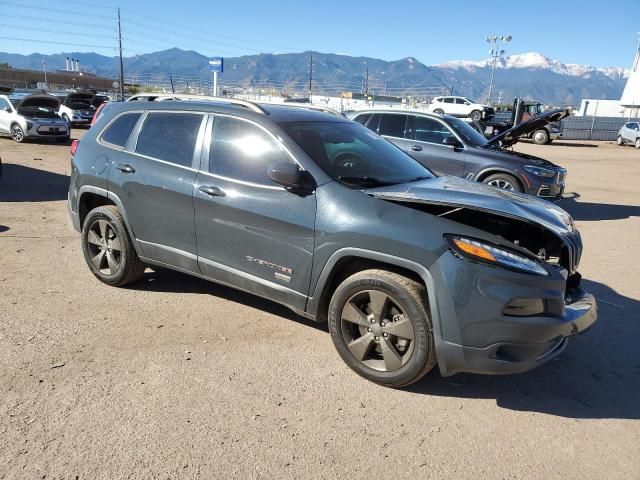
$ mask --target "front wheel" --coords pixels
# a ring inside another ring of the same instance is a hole
[[[89,212],[84,222],[82,232],[82,248],[86,262],[93,274],[104,283],[114,286],[122,286],[141,278],[146,267],[139,258],[129,236],[121,214],[115,206],[103,206],[96,208]]]
[[[503,173],[495,174],[489,176],[483,180],[483,183],[493,187],[510,191],[520,192],[521,193],[524,191],[521,185],[515,177],[509,174]]]
[[[435,114],[443,115],[444,114],[444,110],[439,108],[437,109],[436,109],[432,112]]]
[[[333,294],[329,308],[329,327],[334,345],[344,362],[359,375],[378,384],[391,387],[402,387],[416,382],[432,369],[436,362],[435,350],[431,319],[427,309],[425,285],[398,274],[382,270],[367,270],[355,274],[343,281]]]
[[[16,124],[15,124],[11,126],[11,136],[14,141],[18,143],[22,143],[25,139],[25,135],[24,131],[20,125]]]
[[[470,113],[470,117],[472,121],[476,122],[481,120],[482,118],[482,112],[478,110],[474,110]]]
[[[617,138],[617,144],[618,146],[622,146],[624,143],[622,136],[619,135]]]
[[[548,131],[544,129],[540,129],[540,130],[535,131],[532,136],[533,143],[540,145],[545,145],[549,143],[550,143],[550,136]]]
[[[638,149],[640,149],[640,138],[637,138],[635,142],[635,147]]]

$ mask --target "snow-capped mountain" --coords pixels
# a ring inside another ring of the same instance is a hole
[[[561,75],[582,76],[580,77],[588,76],[596,72],[604,75],[613,79],[627,78],[629,75],[629,70],[621,67],[594,67],[590,65],[568,64],[563,63],[558,60],[550,58],[536,52],[529,52],[525,53],[517,54],[498,59],[496,66],[503,69],[517,68],[522,69],[548,70]],[[491,59],[487,59],[479,61],[456,60],[437,65],[435,67],[450,69],[463,69],[471,72],[491,66]]]

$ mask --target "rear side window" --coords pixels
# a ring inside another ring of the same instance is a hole
[[[390,114],[382,114],[380,119],[379,134],[393,137],[404,138],[405,134],[405,130],[407,117],[406,115]]]
[[[139,112],[126,113],[117,118],[106,130],[101,137],[102,141],[109,143],[116,146],[123,147],[125,146],[133,129],[141,115],[140,111]]]
[[[194,150],[197,136],[202,120],[203,114],[170,112],[152,112],[147,115],[140,131],[136,147],[136,153],[162,160],[179,165],[188,167],[192,166]]]
[[[275,163],[284,162],[294,163],[282,145],[273,137],[257,126],[246,121],[228,117],[218,116],[214,121],[209,160],[209,171],[214,174],[236,180],[263,185],[274,185],[267,175],[268,168]]]
[[[448,98],[444,98],[443,101],[445,103],[450,103],[450,104],[454,103],[454,99],[449,97]]]

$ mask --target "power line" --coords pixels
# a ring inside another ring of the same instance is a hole
[[[42,11],[47,9],[40,7],[36,6],[26,5],[0,0],[0,4],[7,5],[14,8],[20,8],[34,10]],[[55,8],[57,9],[50,9],[57,13],[61,13],[75,15],[79,15],[77,11],[64,10]],[[92,13],[91,16],[93,18],[103,18],[113,20],[114,18],[113,16],[96,14]]]
[[[84,26],[84,27],[102,29],[110,30],[114,30],[114,27],[108,27],[104,25],[88,23],[84,22],[76,22],[65,19],[63,20],[54,20],[57,21],[64,22],[65,25]],[[36,17],[32,16],[20,15],[15,15],[2,13],[2,18],[14,18],[22,20],[31,20],[45,22],[50,24],[52,20],[51,18]],[[51,12],[55,14],[55,11]]]
[[[20,38],[5,36],[0,36],[0,39],[29,42],[34,43],[52,44],[59,45],[80,47],[95,48],[107,49],[111,50],[115,49],[114,46],[108,46],[88,44],[80,44],[76,43],[60,42],[46,40],[35,40],[24,38]]]
[[[101,38],[114,39],[114,36],[92,34],[86,34],[71,32],[60,30],[43,29],[41,28],[22,26],[16,25],[4,24],[3,26],[4,28],[13,29],[23,30],[36,31],[48,33],[52,33],[69,36],[71,35],[76,36],[81,36],[95,38]]]

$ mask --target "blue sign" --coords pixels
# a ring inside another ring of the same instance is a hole
[[[215,57],[209,61],[209,69],[211,72],[215,72],[222,73],[223,71],[223,58],[221,57]]]

